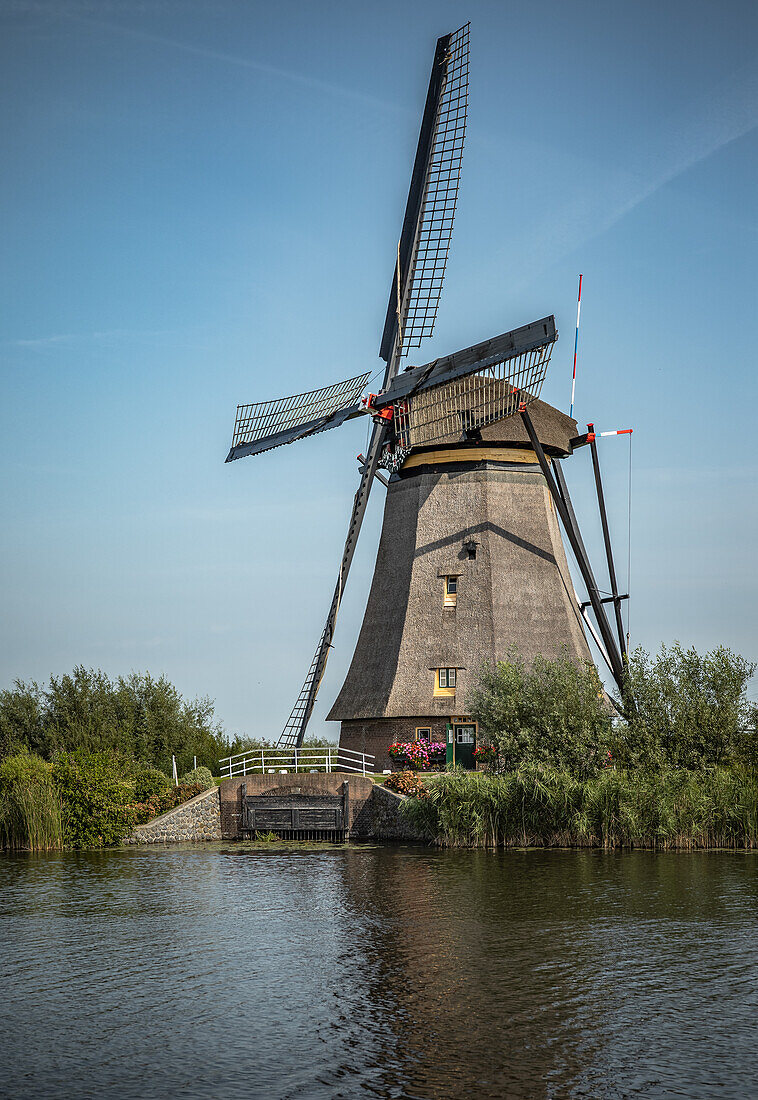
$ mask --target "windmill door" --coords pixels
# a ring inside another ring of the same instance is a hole
[[[459,766],[468,769],[474,769],[475,765],[474,755],[476,726],[472,724],[454,725],[455,747],[455,763]]]

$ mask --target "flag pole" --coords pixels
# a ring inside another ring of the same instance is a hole
[[[581,302],[582,276],[580,272],[579,279],[579,284],[576,327],[573,366],[572,388],[571,395],[570,416],[573,417],[573,412],[575,391],[578,340]]]

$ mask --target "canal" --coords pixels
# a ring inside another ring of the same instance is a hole
[[[293,847],[222,845],[0,857],[2,1096],[13,1098],[160,1098],[422,1098],[432,1100],[520,1097],[741,1097],[758,1095],[758,853],[746,852],[440,851],[408,846]]]

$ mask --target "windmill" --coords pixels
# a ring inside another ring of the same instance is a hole
[[[437,41],[379,352],[386,365],[378,393],[363,394],[372,371],[307,393],[238,407],[228,461],[260,453],[333,428],[359,416],[370,416],[373,426],[349,520],[346,540],[325,625],[304,683],[278,743],[285,747],[301,746],[324,673],[341,601],[374,480],[387,486],[384,524],[366,615],[347,679],[328,718],[342,721],[341,742],[385,755],[388,742],[399,736],[433,736],[451,724],[456,691],[474,675],[476,662],[502,655],[508,644],[523,645],[526,656],[566,647],[578,659],[590,659],[583,626],[590,628],[618,684],[623,677],[620,596],[613,588],[621,649],[616,644],[576,523],[559,460],[583,443],[595,440],[578,436],[575,421],[538,400],[557,332],[551,315],[421,366],[401,367],[403,358],[433,332],[448,257],[458,193],[467,114],[469,24]],[[564,524],[590,598],[583,606],[573,590],[555,512]],[[498,567],[506,572],[507,585],[499,584]],[[591,605],[598,629],[586,614]]]

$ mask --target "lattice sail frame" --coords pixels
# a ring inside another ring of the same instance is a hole
[[[460,182],[463,149],[467,118],[469,67],[469,23],[451,35],[445,79],[439,100],[417,231],[399,319],[399,340],[402,354],[420,346],[421,340],[432,335],[440,299],[450,245]]]
[[[539,397],[554,344],[552,342],[445,384],[420,392],[393,405],[397,447],[407,454],[413,447],[429,445],[476,430],[515,414],[520,404],[529,405]]]
[[[265,402],[237,406],[237,410],[231,447],[254,443],[291,428],[302,426],[305,434],[309,431],[308,426],[356,403],[372,374],[368,372],[336,384],[313,391]]]

